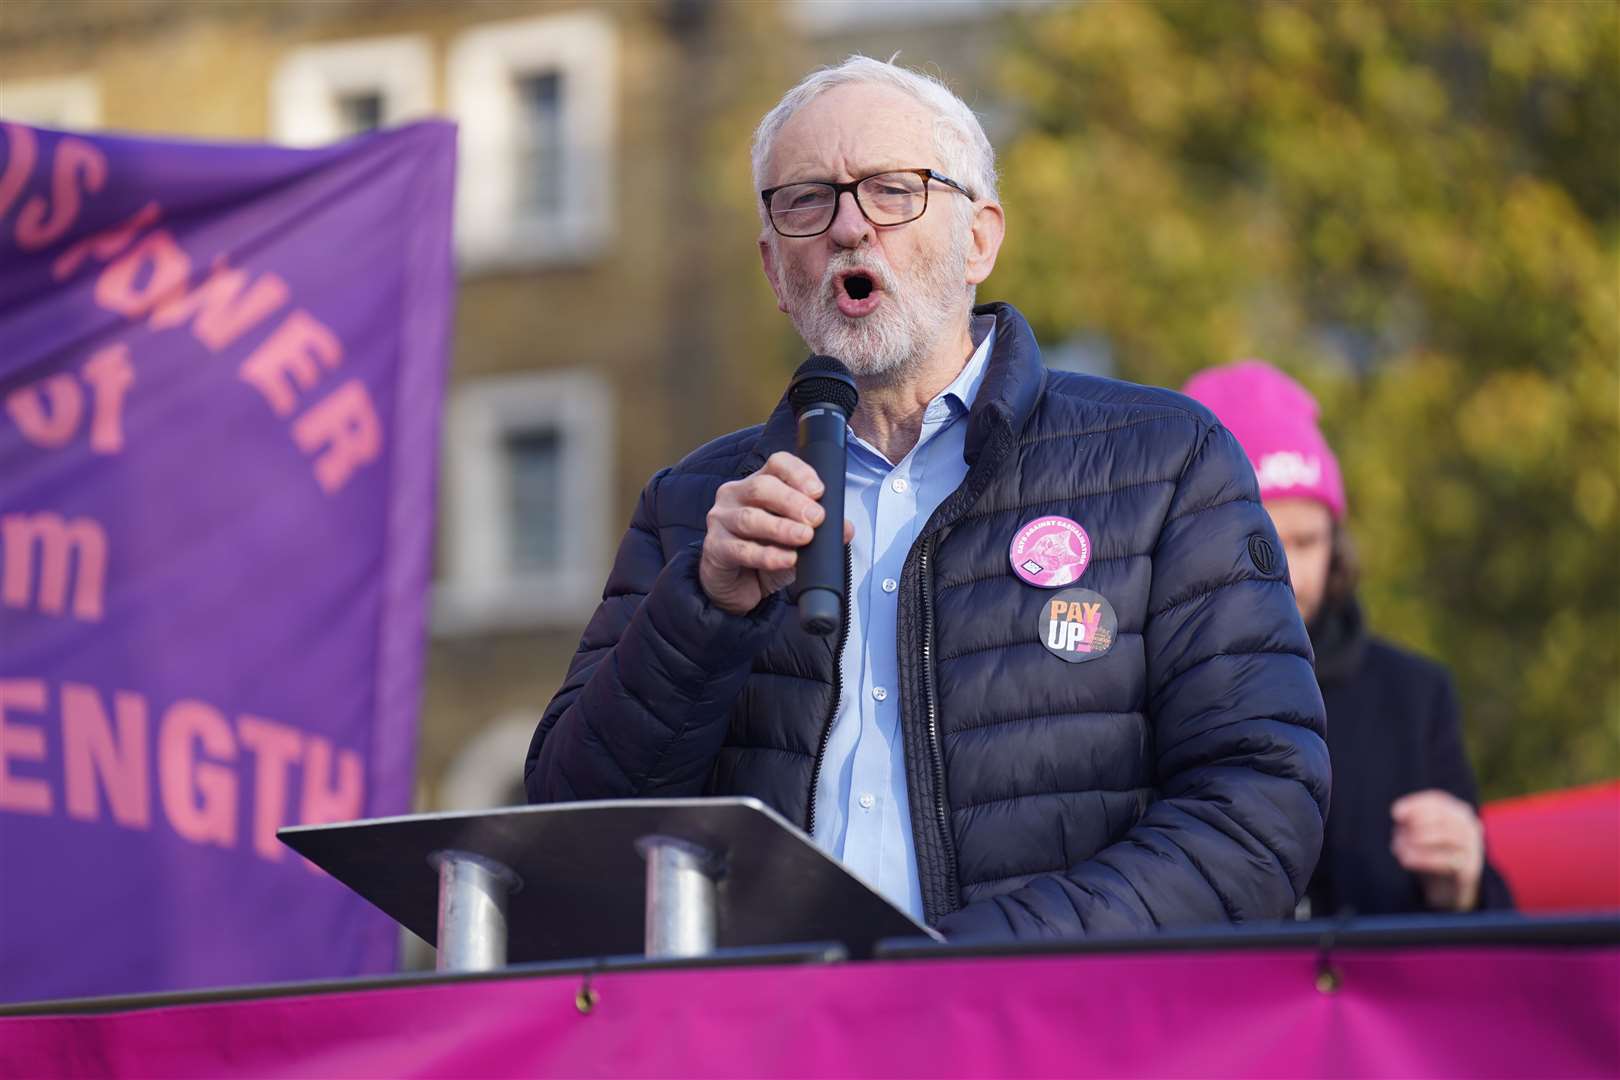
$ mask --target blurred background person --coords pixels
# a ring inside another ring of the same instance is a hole
[[[1359,565],[1347,527],[1344,486],[1336,457],[1317,425],[1317,401],[1293,379],[1265,362],[1249,360],[1200,372],[1183,390],[1210,407],[1244,447],[1257,474],[1262,499],[1286,551],[1289,576],[1316,653],[1316,669],[1328,714],[1328,743],[1335,783],[1323,851],[1301,911],[1312,916],[1453,912],[1512,908],[1509,886],[1486,857],[1475,779],[1464,749],[1456,694],[1446,668],[1370,634],[1355,596]]]

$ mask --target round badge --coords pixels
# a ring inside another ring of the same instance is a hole
[[[1086,530],[1073,520],[1059,516],[1047,516],[1033,520],[1018,530],[1010,549],[1010,561],[1015,574],[1026,583],[1043,588],[1061,588],[1078,580],[1091,559],[1091,544]]]
[[[1041,608],[1037,627],[1043,647],[1068,663],[1080,663],[1099,658],[1110,650],[1117,636],[1117,616],[1111,604],[1099,593],[1086,589],[1067,589],[1046,599]]]

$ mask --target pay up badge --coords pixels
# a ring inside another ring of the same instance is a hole
[[[1067,589],[1048,597],[1042,605],[1038,626],[1041,641],[1046,649],[1066,662],[1079,663],[1099,658],[1111,649],[1117,634],[1117,616],[1109,601],[1099,593],[1088,589]]]

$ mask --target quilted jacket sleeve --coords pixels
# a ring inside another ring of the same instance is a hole
[[[1278,538],[1261,504],[1254,475],[1234,437],[1218,425],[1206,431],[1183,472],[1157,543],[1145,633],[1148,716],[1156,755],[1156,797],[1123,839],[1064,872],[1039,876],[1015,891],[973,903],[942,920],[940,929],[950,937],[1032,938],[1149,931],[1154,928],[1286,917],[1302,895],[1320,853],[1331,780],[1322,706],[1308,638],[1296,608]]]
[[[618,552],[600,604],[589,623],[563,683],[539,723],[525,762],[525,786],[531,802],[700,794],[725,735],[728,709],[749,674],[752,659],[782,614],[780,593],[766,599],[754,612],[739,617],[712,606],[697,579],[700,543],[685,544],[667,560],[658,530],[659,486],[669,472],[655,476],[643,493]]]

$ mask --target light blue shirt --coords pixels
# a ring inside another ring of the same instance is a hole
[[[842,691],[815,794],[814,841],[887,898],[921,922],[924,914],[911,827],[899,714],[900,703],[897,653],[898,585],[909,550],[936,507],[964,481],[968,469],[963,457],[970,407],[984,378],[995,331],[994,316],[979,316],[971,328],[978,345],[959,376],[926,406],[919,443],[895,465],[850,430],[848,438],[845,515],[853,524],[850,623],[841,662]]]

